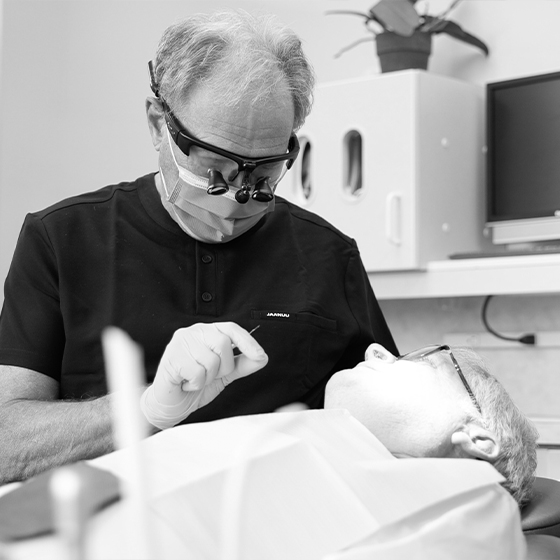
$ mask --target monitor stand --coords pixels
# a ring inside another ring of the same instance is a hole
[[[477,252],[456,253],[449,255],[450,259],[492,258],[498,258],[512,256],[539,255],[560,253],[560,240],[543,242],[511,244],[497,246],[493,249]]]

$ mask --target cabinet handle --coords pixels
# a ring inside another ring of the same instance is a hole
[[[386,226],[386,237],[389,242],[397,245],[401,245],[401,206],[402,196],[400,192],[390,192],[386,198],[385,220]]]

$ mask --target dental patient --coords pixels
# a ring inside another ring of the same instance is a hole
[[[480,357],[474,352],[465,348],[450,349],[446,346],[431,346],[396,358],[380,345],[372,344],[366,352],[366,360],[352,369],[340,371],[331,378],[326,387],[325,408],[345,408],[381,441],[393,455],[400,458],[419,457],[471,458],[490,462],[507,480],[502,484],[522,507],[529,499],[536,466],[536,446],[538,432],[519,410],[503,387],[487,370]]]
[[[478,459],[491,463],[507,480],[502,484],[522,507],[530,498],[536,462],[537,431],[519,410],[501,384],[488,371],[480,357],[473,351],[466,348],[450,349],[446,346],[430,346],[396,358],[380,344],[373,344],[368,347],[364,361],[353,368],[336,372],[326,386],[324,407],[346,409],[372,433],[395,457],[429,457]],[[154,385],[148,388],[142,398],[142,409],[148,421],[157,428],[165,429],[180,423],[187,415],[192,403],[201,406],[214,399],[221,390],[215,390],[215,384],[225,385],[227,377],[221,378],[219,373],[205,376],[205,385],[199,390],[189,390],[176,384],[169,376],[160,376],[159,401],[153,395]],[[241,355],[236,358],[236,368],[240,368],[250,357]],[[163,399],[173,397],[179,404],[163,405]],[[257,372],[251,375],[266,374]]]

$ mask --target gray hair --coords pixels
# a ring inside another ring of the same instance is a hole
[[[211,85],[218,101],[228,107],[233,107],[243,98],[250,95],[253,103],[258,103],[280,88],[290,92],[295,113],[293,130],[298,130],[303,124],[311,109],[315,79],[314,71],[303,52],[300,40],[294,32],[277,22],[272,15],[256,16],[242,10],[225,10],[207,14],[196,14],[170,26],[164,32],[158,46],[154,64],[156,80],[161,96],[171,105],[185,100],[191,87],[205,83]]]
[[[530,500],[537,461],[536,455],[538,432],[529,420],[523,415],[499,381],[489,373],[482,359],[473,351],[467,348],[453,348],[452,350],[482,409],[482,418],[473,415],[472,420],[481,422],[484,427],[496,435],[500,445],[500,453],[493,465],[507,480],[501,484],[512,494],[521,508]]]

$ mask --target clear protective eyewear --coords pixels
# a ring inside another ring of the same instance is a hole
[[[399,360],[416,361],[421,360],[431,355],[441,352],[446,352],[450,357],[455,370],[459,376],[463,385],[468,393],[471,400],[481,415],[482,413],[481,408],[456,359],[453,354],[448,345],[430,345],[400,356],[396,359]]]
[[[231,162],[230,168],[236,169],[225,179],[219,170],[212,167],[208,169],[209,182],[207,192],[211,195],[222,195],[229,191],[228,181],[232,183],[241,173],[243,178],[241,188],[235,194],[236,201],[243,204],[251,198],[260,202],[270,202],[274,197],[273,187],[280,181],[286,171],[291,168],[300,150],[299,142],[295,133],[291,135],[288,143],[287,150],[284,154],[255,158],[246,158],[200,140],[190,134],[173,113],[165,100],[160,96],[153,69],[151,60],[148,64],[150,73],[150,85],[152,90],[161,102],[164,110],[166,124],[173,140],[184,155],[189,156],[191,148],[195,146]]]

